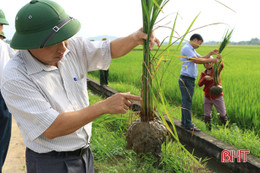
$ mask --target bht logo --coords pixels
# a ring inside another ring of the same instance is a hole
[[[249,150],[237,150],[236,154],[234,150],[223,150],[221,154],[221,162],[224,163],[233,162],[233,164],[236,157],[238,163],[240,163],[241,162],[241,158],[242,158],[242,162],[248,162],[247,161],[247,154],[251,153],[250,152]]]

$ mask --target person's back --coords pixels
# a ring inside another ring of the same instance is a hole
[[[2,73],[3,75],[3,70],[9,59],[9,55],[8,50],[6,46],[4,41],[0,40],[0,81],[1,83]]]
[[[11,57],[13,57],[15,53],[15,51],[11,48],[10,47],[8,44],[1,40],[0,41],[0,87],[1,85],[2,76],[4,68]]]

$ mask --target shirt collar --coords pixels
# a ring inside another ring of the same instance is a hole
[[[189,46],[193,51],[194,49],[190,43],[188,41],[187,46]]]
[[[31,55],[31,53],[27,50],[21,50],[21,54],[25,64],[28,74],[29,75],[43,71],[50,71],[58,69],[56,68],[58,67],[47,65],[46,65],[41,62]],[[69,51],[67,48],[64,54],[64,56],[61,61],[65,58],[65,56]]]

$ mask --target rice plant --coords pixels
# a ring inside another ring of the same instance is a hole
[[[216,63],[214,65],[214,77],[213,75],[214,81],[214,86],[211,87],[210,91],[213,95],[218,96],[222,93],[223,89],[222,90],[222,86],[219,85],[219,74],[221,69],[221,65],[223,62],[223,60],[221,59]],[[233,30],[233,29],[229,32],[228,30],[226,33],[224,37],[222,42],[220,44],[219,49],[219,53],[222,53],[226,46],[229,44]]]
[[[169,1],[170,0],[141,0],[142,5],[143,25],[143,32],[147,34],[147,38],[148,39],[144,40],[143,53],[143,57],[142,84],[142,88],[141,95],[143,99],[142,101],[141,118],[142,121],[148,121],[153,120],[154,116],[153,109],[154,109],[153,105],[154,105],[152,97],[153,84],[152,79],[152,61],[153,57],[151,56],[150,49],[150,37],[153,31],[153,28],[158,16],[163,8]]]

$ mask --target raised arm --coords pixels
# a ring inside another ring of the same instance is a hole
[[[197,57],[199,58],[194,58],[190,60],[197,64],[202,64],[211,63],[209,62],[213,63],[217,63],[218,61],[218,59],[216,58],[207,58]]]
[[[218,53],[218,49],[215,49],[209,52],[209,53],[205,55],[200,57],[201,58],[209,58],[213,55],[217,55]]]
[[[110,45],[111,49],[111,54],[112,58],[117,58],[123,56],[129,52],[134,48],[139,45],[143,44],[143,40],[146,39],[147,39],[147,34],[143,33],[142,28],[140,29],[134,33],[133,33],[128,36],[119,38],[112,41],[111,41]],[[153,47],[156,42],[158,46],[159,44],[160,46],[160,41],[155,37],[153,33],[152,34],[150,40],[150,49]]]
[[[197,64],[203,64],[208,63],[212,62],[210,63],[214,63],[218,62],[218,59],[214,58],[209,58],[213,55],[219,54],[218,53],[218,49],[215,49],[211,51],[207,54],[203,56],[197,57],[195,57],[191,58],[191,61]]]

